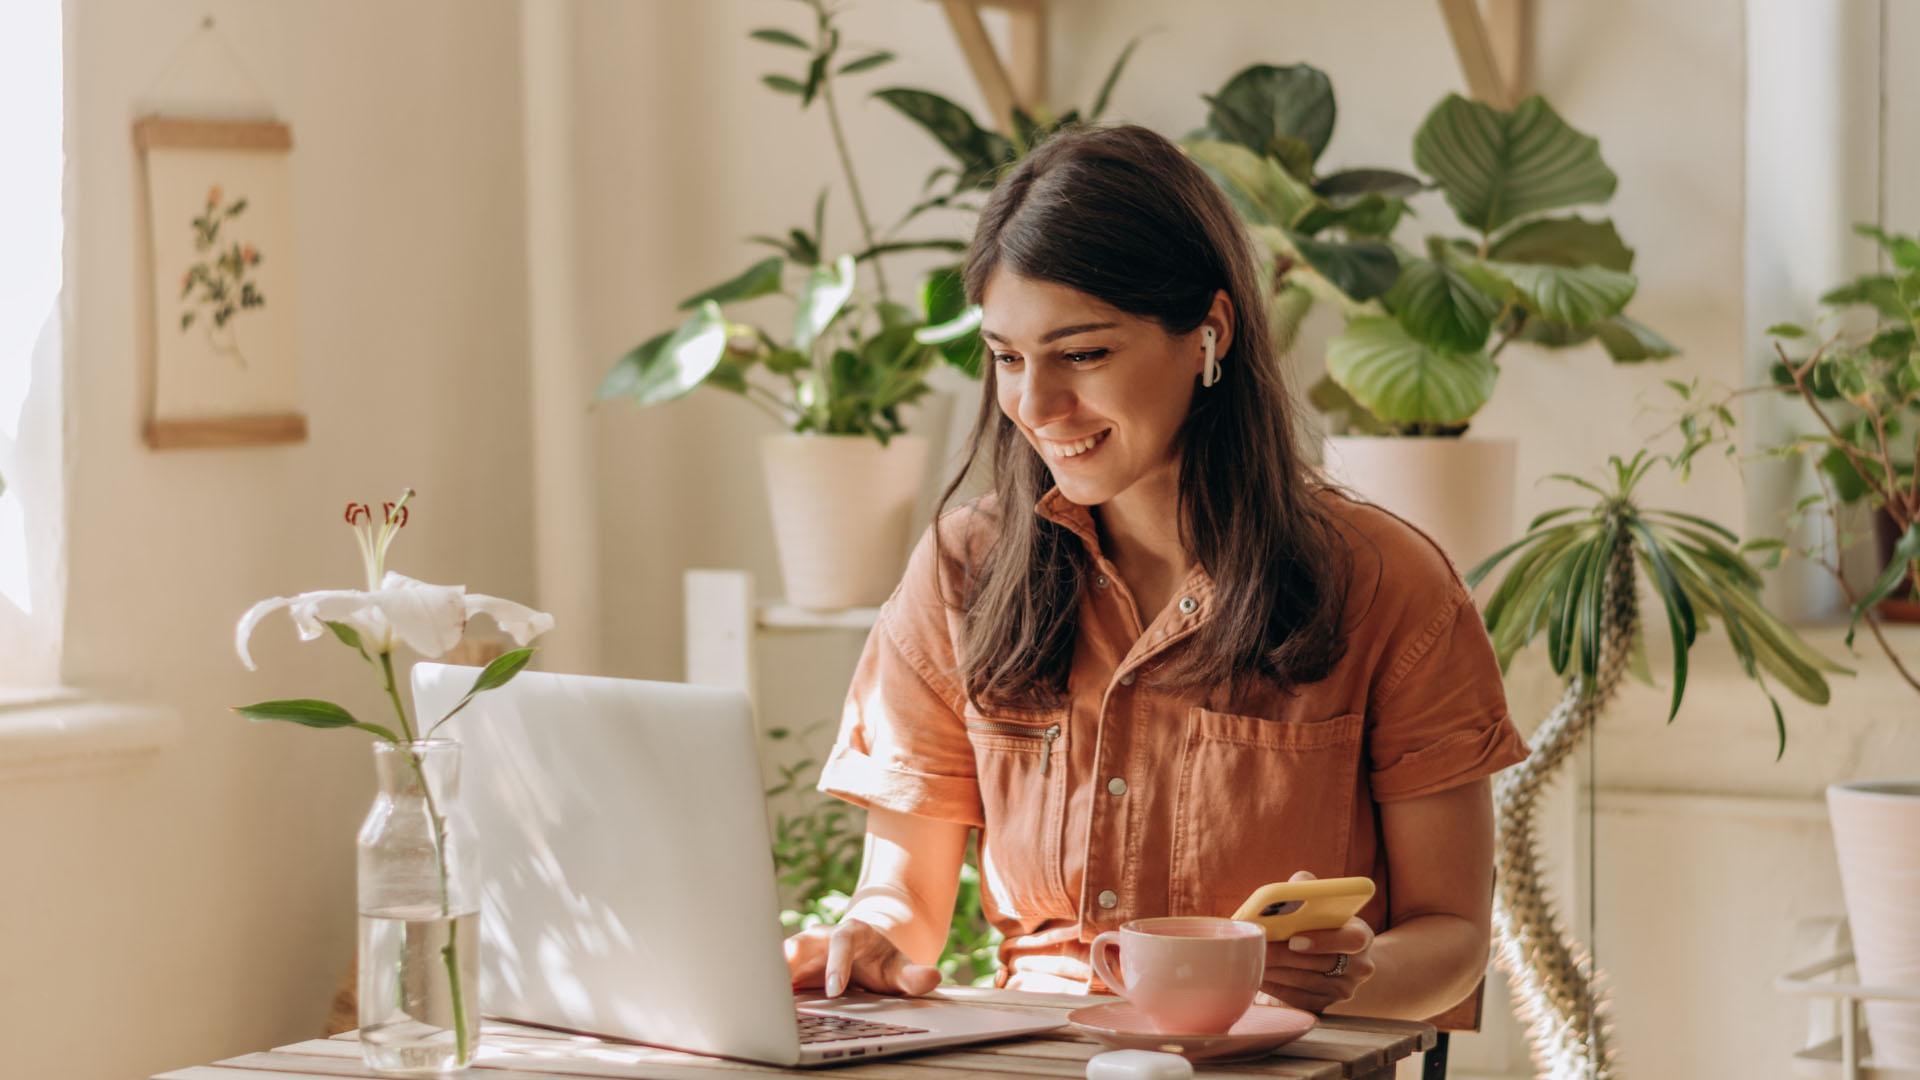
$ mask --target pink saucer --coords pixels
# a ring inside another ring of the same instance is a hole
[[[1113,1049],[1142,1049],[1176,1053],[1194,1062],[1258,1058],[1310,1031],[1318,1023],[1314,1014],[1287,1007],[1252,1005],[1226,1034],[1169,1035],[1153,1032],[1138,1009],[1132,1003],[1122,1002],[1085,1007],[1070,1012],[1067,1019],[1102,1045]]]

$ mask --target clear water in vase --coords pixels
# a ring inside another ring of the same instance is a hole
[[[359,920],[359,963],[358,992],[362,1018],[360,1037],[365,1060],[377,1069],[411,1073],[441,1073],[469,1065],[479,1041],[477,978],[480,931],[477,911],[442,917],[436,905],[423,908],[395,908],[361,913]],[[449,945],[458,982],[449,977]],[[458,1042],[461,1030],[467,1035],[464,1055]]]

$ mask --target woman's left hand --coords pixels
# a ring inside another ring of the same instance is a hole
[[[1375,972],[1371,951],[1374,935],[1367,923],[1355,916],[1338,929],[1306,932],[1295,936],[1289,941],[1269,942],[1261,990],[1283,1004],[1318,1013],[1335,1004],[1349,1000]],[[1292,874],[1291,881],[1315,880],[1314,875],[1304,870]]]

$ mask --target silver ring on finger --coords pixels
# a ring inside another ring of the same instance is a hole
[[[1344,974],[1348,966],[1349,958],[1348,954],[1340,953],[1335,955],[1335,965],[1323,974],[1329,977],[1338,977]]]

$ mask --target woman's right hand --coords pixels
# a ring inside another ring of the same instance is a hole
[[[817,926],[785,939],[784,949],[793,988],[822,986],[827,997],[838,996],[851,984],[879,993],[918,996],[933,990],[942,981],[938,968],[913,963],[878,928],[850,916],[831,926]]]

